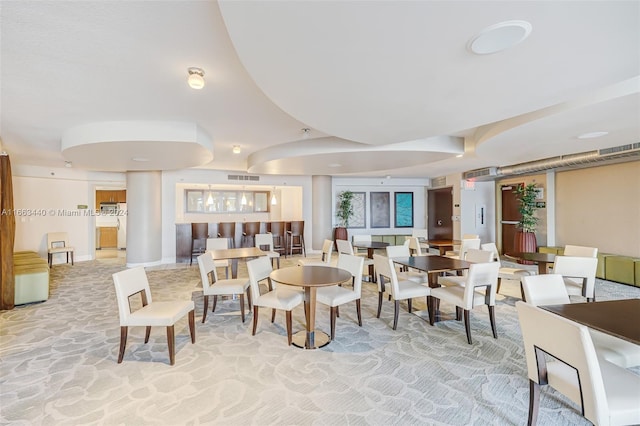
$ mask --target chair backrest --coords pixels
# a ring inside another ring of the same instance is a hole
[[[218,280],[215,262],[212,257],[210,253],[205,253],[197,257],[202,286],[204,290],[208,289],[212,284],[218,281]]]
[[[269,276],[273,269],[270,259],[264,255],[246,262],[247,270],[248,272],[252,298],[253,302],[258,302],[260,295],[259,282],[266,280],[271,281]]]
[[[481,239],[478,238],[474,239],[463,239],[461,242],[459,253],[459,258],[461,259],[465,259],[467,251],[470,249],[479,249],[480,247],[480,240]]]
[[[228,249],[228,239],[219,237],[220,238],[208,238],[206,241],[206,251],[215,250]]]
[[[428,237],[428,230],[426,229],[412,229],[412,235],[410,236],[418,238],[420,240],[426,240]]]
[[[370,243],[372,240],[372,236],[370,235],[353,235],[352,238],[353,243]]]
[[[474,263],[481,263],[494,262],[494,257],[493,252],[484,250],[474,249],[468,249],[464,260]]]
[[[526,302],[538,306],[543,305],[566,304],[571,303],[562,276],[558,274],[543,274],[541,275],[534,275],[521,277],[522,286],[524,291]]]
[[[235,222],[220,222],[222,223],[218,223],[218,237],[231,238],[235,238]]]
[[[394,298],[396,294],[398,294],[399,287],[397,275],[392,259],[388,257],[377,254],[374,254],[374,265],[376,272],[379,276],[378,283],[378,290],[381,292],[384,284],[383,279],[389,282],[390,286],[389,291]]]
[[[304,221],[291,221],[290,224],[290,231],[292,236],[299,236],[304,234]]]
[[[347,240],[343,240],[339,239],[335,241],[339,253],[349,254],[350,255],[354,255],[353,247],[351,243]]]
[[[47,233],[47,248],[49,249],[54,248],[53,245],[63,244],[64,247],[69,247],[69,241],[67,232],[53,232],[51,233]]]
[[[566,278],[581,278],[585,280],[583,284],[586,288],[584,292],[588,298],[594,298],[595,290],[595,276],[597,268],[598,259],[594,257],[557,256],[556,255],[553,269],[554,273],[559,274]]]
[[[386,256],[390,258],[407,257],[411,256],[410,255],[410,249],[408,245],[395,245],[393,246],[389,246],[385,247],[386,252]]]
[[[141,292],[143,305],[152,303],[152,299],[148,280],[145,271],[143,267],[136,267],[112,274],[118,304],[120,323],[121,326],[129,326],[132,312],[130,308],[129,297],[134,294]]]
[[[361,256],[354,256],[345,254],[341,254],[338,259],[337,267],[346,270],[351,273],[352,277],[353,286],[353,290],[359,298],[361,296],[362,280],[362,272],[364,264],[364,258]]]
[[[261,222],[243,222],[242,227],[242,229],[243,235],[252,236],[253,236],[259,233],[260,231],[261,226]]]
[[[268,251],[274,251],[273,234],[267,233],[269,234],[256,234],[255,237],[255,247],[262,248],[263,246],[267,246],[268,247]]]
[[[569,379],[580,389],[577,393],[567,396],[582,407],[585,418],[595,424],[609,424],[609,409],[603,380],[598,359],[587,327],[527,303],[518,300],[516,306],[523,338],[529,379],[540,384],[545,384],[547,367],[540,351],[550,354],[559,361],[547,361],[548,365],[552,362],[562,362],[571,366],[576,370],[571,372],[573,380]],[[564,382],[569,378],[563,377]]]
[[[475,263],[471,264],[467,274],[467,278],[465,284],[463,300],[463,309],[473,309],[473,298],[475,289],[479,287],[490,286],[490,290],[486,292],[485,301],[486,305],[494,306],[497,289],[497,285],[499,269],[499,265],[495,262],[489,262],[485,263]]]
[[[565,245],[563,253],[564,256],[588,257],[597,257],[598,249],[593,247],[580,246],[572,245]]]
[[[423,255],[419,240],[417,237],[410,237],[406,240],[408,241],[408,245],[410,252],[413,255],[419,256]]]
[[[481,249],[487,251],[491,251],[493,254],[493,260],[499,263],[500,265],[500,256],[497,247],[495,243],[491,242],[492,243],[487,243],[481,244]]]
[[[334,242],[332,240],[326,239],[325,239],[323,243],[322,250],[322,262],[329,264],[331,263],[331,257],[332,255]]]

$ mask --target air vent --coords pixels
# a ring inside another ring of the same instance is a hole
[[[440,176],[442,177],[432,178],[430,183],[431,183],[430,187],[434,188],[445,187],[446,185],[446,176]]]
[[[603,156],[618,155],[631,154],[635,152],[640,150],[640,143],[636,143],[630,144],[609,148],[601,149],[599,151],[599,155]]]
[[[497,167],[489,167],[485,168],[473,170],[463,173],[463,178],[466,180],[472,180],[470,179],[478,180],[489,177],[490,178],[497,176]]]
[[[228,180],[237,181],[259,181],[260,177],[259,176],[249,175],[228,175]]]

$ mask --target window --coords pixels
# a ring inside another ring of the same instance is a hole
[[[269,212],[269,205],[268,200],[270,199],[268,191],[224,190],[208,189],[186,189],[185,194],[186,198],[185,209],[187,213],[240,213],[263,212]]]

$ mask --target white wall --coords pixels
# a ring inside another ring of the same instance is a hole
[[[473,182],[473,184],[462,185],[460,193],[460,235],[469,234],[479,234],[482,243],[495,242],[496,234],[495,223],[496,219],[495,214],[495,182],[491,181],[489,182]]]

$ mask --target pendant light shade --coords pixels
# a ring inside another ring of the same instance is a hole
[[[189,76],[188,77],[188,83],[190,87],[194,89],[199,90],[203,88],[205,84],[204,77],[204,71],[200,68],[192,67],[188,69]]]

